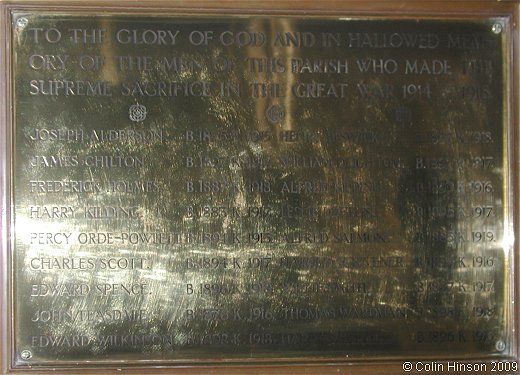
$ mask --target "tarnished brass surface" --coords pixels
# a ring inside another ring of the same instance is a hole
[[[510,253],[508,131],[505,98],[504,40],[508,26],[507,19],[460,21],[270,17],[154,17],[66,15],[32,11],[14,16],[14,34],[13,219],[12,234],[14,329],[13,355],[18,366],[58,366],[70,363],[146,363],[303,360],[311,358],[348,359],[419,356],[493,357],[512,352]]]

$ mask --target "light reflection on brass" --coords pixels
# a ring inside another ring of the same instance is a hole
[[[34,12],[18,20],[15,41],[14,247],[15,345],[18,364],[59,365],[67,361],[201,361],[329,357],[371,358],[404,355],[494,355],[509,349],[509,277],[505,265],[507,167],[504,143],[502,35],[492,27],[497,21],[410,21],[277,18],[172,18],[68,16]]]

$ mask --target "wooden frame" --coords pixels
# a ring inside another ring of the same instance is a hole
[[[10,214],[13,208],[10,198],[10,169],[11,157],[8,146],[4,140],[11,139],[10,127],[13,122],[12,104],[13,96],[11,84],[13,80],[13,68],[10,60],[12,11],[46,11],[82,13],[148,15],[152,14],[273,15],[325,16],[390,17],[400,19],[414,19],[422,17],[444,20],[456,18],[489,17],[505,17],[510,19],[511,28],[508,50],[510,54],[508,83],[508,118],[514,138],[510,139],[512,166],[510,200],[515,238],[520,235],[520,155],[519,140],[520,118],[520,4],[518,0],[496,2],[487,0],[477,1],[353,1],[325,0],[320,2],[303,0],[299,1],[242,1],[238,0],[216,1],[127,1],[119,3],[89,0],[72,2],[50,0],[0,1],[0,71],[2,75],[0,82],[0,234],[0,318],[0,368],[3,373],[49,374],[48,370],[12,368],[11,338],[13,333],[11,310],[13,302],[10,294],[12,279],[9,250],[11,238]],[[378,373],[403,374],[403,361],[399,358],[379,358],[370,362],[358,359],[342,362],[325,359],[306,363],[291,362],[285,363],[257,363],[252,366],[241,364],[227,365],[225,361],[216,365],[199,365],[176,367],[132,367],[130,363],[114,363],[111,367],[98,366],[94,368],[77,368],[73,366],[58,369],[52,373],[82,373],[86,374],[119,373],[120,369],[129,374],[165,374],[175,373],[192,374],[206,372],[225,374],[295,373],[299,372],[320,374],[331,373],[371,374]],[[514,245],[514,262],[512,272],[515,281],[514,302],[520,301],[520,256],[517,238]],[[520,359],[520,318],[516,309],[514,319],[516,341],[513,356],[505,359],[518,363]],[[491,359],[487,358],[482,361],[488,364]],[[421,360],[417,358],[411,361],[415,363]]]

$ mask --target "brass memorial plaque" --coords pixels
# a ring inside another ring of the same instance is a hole
[[[515,335],[515,208],[513,129],[517,124],[513,109],[512,24],[509,16],[425,17],[412,18],[273,14],[137,13],[15,8],[5,13],[9,41],[4,152],[6,208],[3,228],[9,305],[3,306],[8,333],[4,342],[9,369],[36,369],[234,364],[319,363],[429,358],[480,360],[490,374],[492,364],[501,363],[500,372],[516,372],[518,350]]]

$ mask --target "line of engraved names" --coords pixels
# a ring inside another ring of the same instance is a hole
[[[263,170],[275,168],[282,169],[340,168],[345,169],[407,169],[407,164],[399,157],[332,157],[310,156],[294,153],[287,153],[276,157],[244,155],[232,156],[215,156],[209,155],[187,156],[182,157],[184,168],[210,168],[259,169]],[[144,166],[145,162],[143,156],[129,155],[125,156],[109,155],[82,156],[74,155],[37,155],[32,157],[29,163],[31,167],[77,167],[81,166],[114,168],[119,167],[132,167],[136,168]],[[452,158],[429,156],[415,156],[413,169],[434,169],[438,170],[447,169],[473,169],[490,170],[496,167],[494,156],[461,156]]]
[[[44,348],[102,347],[143,348],[152,346],[165,350],[188,346],[192,347],[209,346],[214,347],[239,346],[256,347],[267,344],[271,349],[273,345],[291,348],[307,347],[310,343],[323,342],[330,342],[336,345],[349,345],[364,346],[378,344],[390,344],[393,340],[387,335],[373,331],[354,330],[346,331],[317,331],[301,333],[289,332],[277,332],[255,331],[247,333],[237,332],[228,332],[220,330],[215,330],[210,333],[193,333],[186,336],[173,333],[156,334],[152,333],[145,334],[99,335],[95,336],[77,335],[66,336],[54,335],[44,335],[30,336],[31,347]],[[414,331],[412,339],[415,344],[441,343],[448,344],[475,343],[494,343],[498,338],[494,331],[478,330],[444,330],[442,331]]]
[[[269,282],[222,282],[202,281],[177,285],[179,293],[183,290],[185,295],[194,297],[207,296],[221,296],[250,295],[264,298],[278,293],[295,294],[321,294],[325,293],[333,295],[358,294],[374,294],[376,280],[372,280],[372,283],[363,281],[291,283],[287,284],[274,285]],[[41,283],[30,285],[30,297],[74,297],[101,296],[140,296],[152,294],[150,284],[140,283],[102,283],[98,284],[76,283]],[[469,281],[456,280],[450,279],[446,280],[426,279],[414,282],[405,289],[403,293],[432,295],[445,293],[452,294],[468,294],[479,293],[486,294],[495,293],[495,280],[490,277],[486,279],[473,278]]]
[[[72,129],[64,128],[40,128],[27,130],[26,137],[33,141],[80,142],[162,142],[168,139],[172,139],[196,144],[231,143],[260,143],[273,141],[287,143],[353,143],[363,145],[375,145],[395,143],[397,139],[385,132],[370,128],[360,123],[348,124],[347,129],[286,130],[282,128],[276,131],[266,130],[245,130],[214,129],[210,128],[202,129],[191,129],[181,133],[165,129],[146,129],[142,130],[124,129],[101,129],[87,130],[79,128]],[[422,144],[466,144],[473,145],[494,144],[494,138],[490,131],[457,130],[450,132],[444,132],[437,130],[427,130],[421,132],[415,128],[415,142]]]
[[[427,317],[431,319],[462,318],[485,318],[493,316],[498,312],[494,307],[476,306],[469,311],[456,306],[446,305],[435,305],[429,304],[423,307],[413,307],[393,308],[387,305],[371,306],[314,308],[302,307],[285,307],[278,311],[262,306],[243,309],[233,308],[205,307],[189,308],[184,311],[182,319],[189,321],[205,321],[209,322],[228,321],[244,321],[248,322],[286,320],[321,320],[329,318],[380,319]],[[48,323],[104,322],[116,321],[143,322],[153,316],[149,311],[144,309],[136,310],[117,309],[107,310],[100,309],[96,310],[67,309],[63,310],[36,310],[31,318],[31,322]]]
[[[27,234],[30,245],[67,245],[71,244],[90,245],[139,245],[143,244],[164,245],[231,245],[236,246],[250,244],[274,245],[281,244],[295,245],[304,244],[341,244],[345,245],[366,244],[385,244],[392,243],[395,233],[388,233],[384,231],[351,229],[350,231],[296,231],[279,233],[269,232],[254,232],[244,233],[231,230],[215,232],[204,231],[168,232],[106,232],[102,231],[92,232],[31,232]],[[443,229],[435,231],[427,230],[414,232],[410,241],[415,244],[420,243],[440,242],[447,245],[456,244],[480,244],[484,245],[498,243],[501,237],[496,230],[488,229]]]
[[[219,270],[264,270],[273,269],[298,270],[357,269],[400,269],[410,267],[417,269],[451,269],[480,268],[489,269],[497,266],[498,258],[487,253],[482,253],[469,256],[454,255],[450,256],[437,256],[439,255],[409,257],[405,256],[375,255],[329,257],[325,256],[277,256],[270,254],[243,256],[214,255],[202,256],[190,256],[180,260],[171,260],[169,265],[172,270],[183,269],[190,271]],[[41,256],[28,259],[29,269],[37,271],[68,270],[141,270],[152,269],[153,258],[123,257],[104,258],[100,257],[62,257]]]

